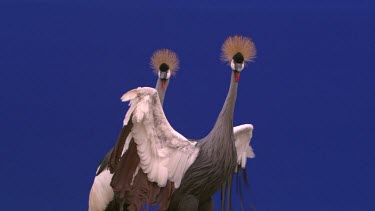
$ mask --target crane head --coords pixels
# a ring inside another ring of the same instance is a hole
[[[165,90],[166,84],[169,79],[171,75],[171,72],[168,65],[166,63],[162,63],[159,67],[158,76],[162,83],[162,89]]]
[[[151,66],[154,70],[154,71],[158,76],[161,81],[162,85],[162,89],[165,90],[167,84],[171,76],[171,75],[175,75],[179,65],[179,61],[177,56],[176,53],[168,49],[160,49],[153,54],[151,58]]]
[[[256,50],[254,42],[249,38],[247,37],[241,36],[235,35],[237,36],[232,36],[228,38],[227,39],[224,43],[222,47],[222,60],[226,62],[230,65],[232,70],[234,71],[235,77],[235,81],[238,82],[240,73],[244,68],[246,62],[252,62],[256,55]]]

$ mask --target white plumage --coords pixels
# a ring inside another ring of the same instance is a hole
[[[134,89],[124,94],[121,98],[122,102],[130,101],[128,111],[125,116],[123,124],[127,125],[129,121],[133,121],[133,127],[131,132],[126,139],[122,155],[127,151],[132,137],[137,145],[137,151],[140,158],[140,163],[133,175],[131,186],[140,167],[143,171],[149,180],[157,183],[159,187],[164,187],[168,180],[174,182],[175,189],[179,187],[182,179],[186,171],[195,160],[199,152],[199,148],[195,146],[196,142],[190,141],[171,127],[165,116],[158,97],[157,91],[152,88],[145,87]],[[95,177],[94,183],[90,192],[89,207],[89,211],[103,211],[113,198],[114,194],[110,183],[113,175],[107,169]],[[247,158],[254,158],[255,156],[250,144],[253,128],[252,124],[245,124],[233,128],[237,153],[237,163],[243,168],[245,168]]]
[[[137,152],[140,158],[140,167],[147,176],[150,181],[155,182],[161,187],[165,186],[168,180],[174,182],[175,188],[179,187],[182,178],[187,169],[195,160],[199,152],[199,148],[195,146],[196,142],[190,141],[173,129],[167,120],[163,111],[157,92],[154,88],[143,87],[132,90],[124,94],[121,98],[122,102],[130,101],[130,107],[124,119],[124,125],[128,125],[128,121],[132,121],[133,125],[131,135],[137,145]]]
[[[89,211],[101,211],[105,210],[109,203],[113,198],[114,194],[110,184],[112,178],[112,174],[110,174],[109,170],[104,170],[104,171],[99,174],[99,175],[95,177],[90,193],[89,202]]]
[[[235,144],[237,152],[237,164],[242,166],[240,167],[245,169],[246,165],[247,158],[252,158],[256,157],[251,146],[250,145],[251,137],[252,139],[253,125],[251,124],[245,124],[243,125],[237,126],[233,128],[234,132],[235,140]]]

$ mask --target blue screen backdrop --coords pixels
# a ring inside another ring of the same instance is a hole
[[[150,55],[159,48],[171,48],[180,58],[180,71],[171,80],[164,105],[167,117],[174,128],[188,138],[201,138],[210,131],[224,102],[229,84],[230,68],[220,60],[220,47],[228,36],[238,34],[252,37],[257,47],[257,58],[245,68],[241,75],[234,119],[235,125],[252,123],[255,127],[252,142],[257,158],[248,161],[247,170],[250,186],[245,195],[247,209],[252,206],[261,211],[288,210],[298,211],[373,210],[374,183],[375,99],[374,73],[375,45],[375,9],[372,1],[298,1],[294,0],[274,1],[190,1],[128,2],[124,1],[44,0],[2,0],[0,4],[0,124],[1,131],[0,150],[2,188],[0,195],[2,203],[1,210],[87,210],[88,195],[98,163],[108,150],[113,146],[120,131],[127,104],[119,102],[121,95],[128,90],[141,86],[155,86],[156,78],[149,66]],[[235,210],[240,210],[237,195],[233,200]],[[216,194],[216,207],[218,211],[219,199]]]

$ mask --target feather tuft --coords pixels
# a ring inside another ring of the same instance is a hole
[[[227,38],[226,40],[222,46],[222,52],[221,59],[225,62],[231,62],[235,54],[240,53],[243,55],[245,61],[250,62],[252,62],[255,57],[256,57],[256,50],[254,42],[250,39],[250,38],[242,36],[237,35]]]
[[[159,50],[158,50],[152,55],[150,64],[155,73],[158,74],[160,65],[164,63],[167,64],[172,75],[175,75],[177,70],[179,69],[179,60],[175,52],[171,50],[167,49],[161,49]]]
[[[126,102],[131,100],[137,97],[138,91],[138,89],[135,89],[131,90],[122,95],[121,100],[122,102]]]

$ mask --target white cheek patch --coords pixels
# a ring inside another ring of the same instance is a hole
[[[171,71],[169,70],[168,69],[167,74],[165,78],[161,78],[162,73],[161,75],[162,72],[159,71],[158,73],[158,77],[161,79],[169,79],[171,76]],[[163,76],[165,76],[165,72],[163,72]]]
[[[237,70],[235,71],[241,72],[244,68],[244,61],[241,65],[241,68],[240,69],[236,69],[235,66],[236,66],[233,60],[232,60],[230,64],[230,65],[232,69],[233,70]]]
[[[169,79],[171,75],[171,74],[170,70],[168,70],[166,79]]]
[[[233,61],[233,59],[230,64],[232,70],[236,69],[235,68],[235,65]]]
[[[245,63],[242,63],[241,65],[241,69],[238,71],[242,71],[244,68]]]

